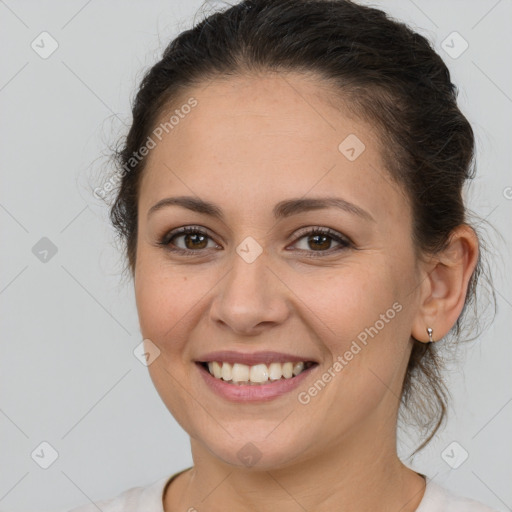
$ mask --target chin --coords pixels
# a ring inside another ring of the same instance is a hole
[[[296,462],[305,450],[305,443],[304,434],[297,430],[296,434],[284,431],[279,432],[279,427],[273,432],[276,427],[275,422],[272,427],[249,429],[243,433],[234,433],[232,437],[221,428],[222,435],[217,430],[214,434],[211,430],[206,434],[193,437],[214,456],[226,464],[241,469],[245,468],[249,471],[262,471],[282,469]],[[230,432],[229,428],[225,428]]]

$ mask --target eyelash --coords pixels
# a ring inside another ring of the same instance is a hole
[[[330,249],[325,251],[310,251],[298,250],[307,253],[307,257],[316,258],[345,250],[349,248],[354,248],[353,244],[348,238],[341,235],[329,228],[316,227],[307,231],[300,232],[296,241],[308,236],[323,235],[328,237],[341,244],[341,246],[334,250]],[[178,248],[171,248],[171,239],[188,234],[199,234],[211,238],[203,229],[193,226],[186,226],[173,231],[164,235],[157,244],[174,253],[189,256],[195,256],[206,249],[193,250]]]

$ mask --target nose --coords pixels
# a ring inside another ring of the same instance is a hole
[[[249,263],[234,252],[232,268],[218,286],[218,292],[211,305],[211,319],[225,329],[229,329],[239,335],[256,335],[268,328],[282,324],[289,315],[289,303],[287,296],[288,289],[275,271],[268,266],[268,260],[263,252],[253,263]]]

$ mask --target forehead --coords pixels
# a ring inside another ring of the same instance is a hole
[[[149,154],[140,192],[140,201],[148,207],[166,195],[191,192],[216,202],[230,198],[239,207],[266,204],[274,197],[276,203],[284,197],[299,197],[309,193],[314,195],[331,194],[336,190],[346,199],[360,204],[377,216],[384,213],[403,215],[404,199],[390,201],[390,196],[401,194],[385,169],[381,155],[379,137],[373,127],[336,106],[332,100],[333,90],[324,83],[310,76],[289,73],[237,77],[212,81],[190,89],[161,116],[159,123],[165,123],[173,113],[182,114]],[[192,97],[197,102],[193,108],[180,110]]]

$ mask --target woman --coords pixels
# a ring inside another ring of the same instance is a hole
[[[472,175],[473,131],[457,106],[455,89],[446,66],[424,38],[377,10],[343,0],[246,0],[180,34],[145,76],[133,106],[133,123],[118,158],[120,186],[110,216],[125,242],[151,380],[168,409],[190,436],[194,466],[145,488],[132,488],[116,498],[96,504],[104,511],[273,511],[382,510],[411,512],[492,510],[474,501],[458,497],[404,465],[397,455],[396,434],[401,401],[432,427],[420,448],[432,438],[442,422],[446,403],[436,346],[461,331],[463,313],[472,302],[481,265],[477,232],[467,223],[461,188]],[[97,510],[93,505],[75,511]]]

